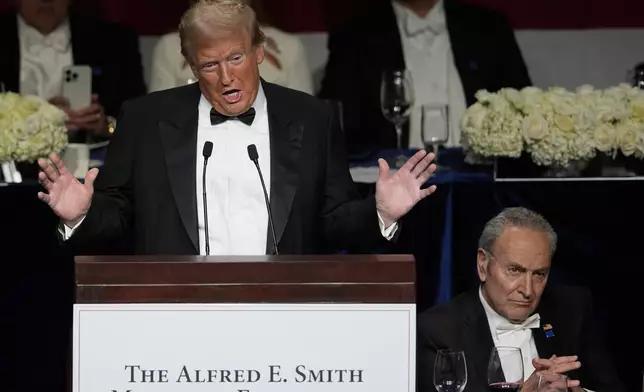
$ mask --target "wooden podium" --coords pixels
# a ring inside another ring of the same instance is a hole
[[[141,316],[130,324],[117,321],[120,305],[138,304],[142,310],[149,305],[181,313],[175,324],[167,317],[154,332],[171,337],[172,324],[182,326],[196,307],[215,305],[212,312],[223,311],[219,316],[199,316],[200,323],[190,324],[204,326],[211,317],[236,317],[226,310],[246,307],[250,320],[272,320],[261,327],[262,332],[284,331],[276,326],[285,317],[295,323],[316,323],[313,329],[321,325],[313,315],[323,306],[329,305],[327,319],[357,320],[345,335],[334,331],[330,341],[334,344],[359,332],[360,339],[350,341],[364,351],[364,347],[372,347],[372,333],[380,336],[377,327],[389,332],[394,327],[393,345],[383,346],[387,353],[394,352],[394,356],[386,355],[371,358],[368,366],[385,369],[396,368],[406,386],[411,384],[413,369],[409,366],[415,327],[415,260],[411,255],[329,255],[323,256],[212,257],[190,256],[80,256],[75,259],[76,286],[75,331],[74,357],[70,354],[68,385],[71,391],[73,367],[78,365],[73,358],[89,358],[93,361],[109,361],[119,355],[118,344],[108,344],[108,349],[93,348],[82,351],[89,344],[103,344],[108,341],[117,342],[120,336],[150,336],[140,331],[151,331],[146,323],[152,313]],[[264,318],[261,311],[251,310],[264,306],[285,309],[284,304],[307,308],[306,318],[280,313],[280,317]],[[92,369],[105,368],[115,373],[99,373],[105,380],[92,378],[92,382],[100,383],[108,379],[104,385],[109,389],[122,369],[92,362],[87,378],[93,377]],[[210,337],[203,340],[205,344],[228,334],[230,330],[218,333],[205,326]],[[143,350],[137,353],[127,352],[135,358],[145,358],[142,340],[136,340],[141,347],[128,346],[128,350]],[[275,344],[282,348],[293,347],[278,339],[261,339],[262,345]],[[362,327],[372,316],[379,320],[375,328]],[[107,322],[93,320],[92,315],[107,316]],[[289,333],[309,333],[311,328],[302,328]],[[191,326],[189,337],[202,336]],[[239,325],[240,330],[249,325],[256,325],[251,321]],[[84,376],[78,372],[76,380],[79,386]],[[112,305],[103,311],[95,304]],[[215,323],[220,328],[229,328],[231,324]],[[119,328],[125,328],[130,332],[122,335]],[[346,305],[351,312],[337,310]],[[139,317],[136,311],[126,317]],[[87,353],[102,353],[94,358]],[[195,347],[194,343],[186,345],[176,347]],[[344,324],[329,322],[337,327]],[[159,330],[167,327],[165,335]],[[86,339],[81,345],[80,336]],[[379,375],[387,372],[374,371]],[[386,365],[395,360],[395,365]],[[81,333],[80,324],[85,328]]]
[[[415,261],[412,255],[330,255],[324,256],[211,257],[187,256],[80,256],[75,258],[76,304],[158,304],[181,303],[189,304],[208,303],[254,304],[265,303],[274,304],[295,303],[360,304],[415,304]],[[70,349],[69,357],[68,390],[72,390],[72,358]]]
[[[312,303],[415,303],[415,263],[412,255],[330,255],[324,256],[211,257],[191,256],[78,256],[75,262],[77,303]]]

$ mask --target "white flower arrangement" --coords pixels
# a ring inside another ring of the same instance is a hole
[[[469,107],[461,120],[463,147],[473,161],[477,157],[507,157],[516,158],[527,152],[536,164],[544,166],[565,166],[574,161],[586,161],[594,157],[598,151],[614,156],[620,151],[626,156],[644,157],[644,91],[626,84],[600,90],[588,85],[581,86],[573,92],[557,87],[544,90],[534,87],[528,87],[521,90],[506,88],[494,93],[483,90],[476,93],[477,102]]]
[[[60,154],[68,144],[68,138],[66,124],[67,116],[62,110],[37,96],[24,96],[11,92],[0,93],[0,163],[6,163],[11,161],[24,162],[33,162],[52,153]]]

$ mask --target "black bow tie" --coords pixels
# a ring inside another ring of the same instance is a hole
[[[228,120],[233,119],[237,119],[250,127],[254,120],[256,114],[255,109],[251,107],[251,108],[244,113],[237,116],[232,116],[232,117],[224,115],[218,112],[212,107],[210,114],[211,124],[214,125],[218,125],[223,123]]]

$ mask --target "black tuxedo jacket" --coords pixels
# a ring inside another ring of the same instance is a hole
[[[99,243],[122,236],[130,226],[134,228],[136,254],[198,254],[199,247],[196,184],[196,161],[197,147],[198,105],[201,93],[197,83],[154,93],[125,103],[117,121],[118,125],[110,144],[105,164],[96,181],[92,204],[84,221],[69,241],[70,245]],[[340,128],[328,105],[309,95],[262,81],[268,107],[271,156],[271,175],[270,200],[280,254],[311,254],[340,249],[363,251],[386,241],[380,232],[374,198],[361,200],[350,175]],[[272,241],[268,240],[267,253],[273,255]]]
[[[383,117],[380,106],[380,93],[381,73],[386,70],[406,68],[401,40],[393,7],[390,0],[375,0],[358,18],[330,33],[328,41],[329,56],[320,93],[321,98],[342,101],[348,153],[358,154],[396,147],[396,136],[394,126]],[[532,84],[512,29],[503,16],[493,11],[462,3],[457,0],[444,0],[448,31],[456,67],[459,72],[468,106],[475,102],[475,93],[480,89],[497,90],[504,87],[522,88]],[[403,144],[408,144],[408,125],[404,127]]]
[[[547,324],[551,325],[555,336],[548,338],[541,327],[532,330],[534,339],[540,358],[549,358],[553,355],[561,356],[578,355],[581,368],[568,374],[570,378],[580,380],[582,387],[598,392],[620,392],[624,390],[612,366],[611,361],[602,343],[602,337],[597,328],[593,319],[590,292],[581,288],[561,286],[548,286],[544,292],[540,303],[536,310],[540,314],[542,327]],[[434,391],[433,380],[433,372],[436,353],[439,349],[451,349],[464,350],[467,364],[468,378],[465,392],[489,392],[487,380],[487,366],[490,354],[494,346],[485,311],[480,301],[478,289],[462,294],[451,301],[437,306],[422,313],[418,319],[417,375],[419,392],[427,392]]]
[[[121,25],[87,18],[71,13],[69,17],[73,63],[79,65],[88,65],[92,67],[92,92],[98,95],[107,115],[116,117],[122,103],[127,100],[146,93],[142,64],[139,49],[139,38],[135,32]],[[18,34],[17,13],[13,11],[0,13],[0,79],[8,91],[20,92],[20,46]]]

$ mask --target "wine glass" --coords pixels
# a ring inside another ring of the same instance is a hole
[[[634,85],[640,89],[644,89],[644,67],[640,69],[636,69],[634,73]]]
[[[567,376],[555,373],[546,372],[539,373],[537,392],[568,392],[567,383]]]
[[[461,392],[465,389],[467,382],[467,371],[465,355],[463,351],[449,350],[439,350],[436,357],[434,369],[433,380],[436,390],[440,392]]]
[[[628,70],[627,76],[628,78],[628,82],[632,84],[632,86],[642,89],[644,89],[644,62],[638,64],[632,69]]]
[[[399,168],[406,161],[406,157],[402,153],[402,129],[403,125],[409,118],[414,102],[413,84],[411,74],[408,70],[383,71],[381,83],[381,109],[383,114],[386,119],[394,124],[396,130],[397,140],[398,157],[394,161],[395,167]]]
[[[448,106],[444,104],[439,105],[423,105],[421,108],[421,132],[423,143],[426,149],[431,146],[435,156],[434,162],[437,166],[437,170],[443,170],[445,167],[440,166],[438,160],[438,155],[440,146],[448,142],[449,136],[449,113]]]
[[[488,364],[488,384],[491,391],[500,391],[515,392],[519,391],[523,384],[524,378],[524,373],[522,353],[519,347],[495,347],[490,356]]]

